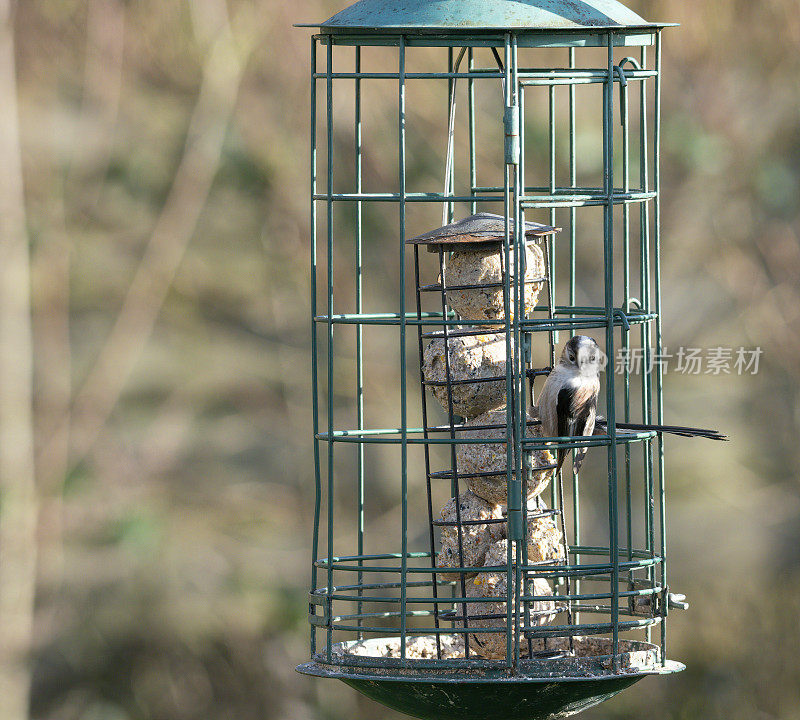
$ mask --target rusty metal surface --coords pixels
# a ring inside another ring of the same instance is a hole
[[[638,28],[655,26],[616,0],[406,0],[402,3],[395,0],[360,0],[321,24],[322,28],[356,28],[369,29],[392,28],[429,28],[475,30],[492,28],[554,30],[578,30],[592,28]]]
[[[416,245],[444,245],[468,243],[480,243],[501,242],[505,235],[505,220],[503,216],[490,213],[477,213],[461,220],[441,227],[407,240],[407,244]],[[525,234],[527,239],[533,239],[557,233],[559,228],[528,221],[525,225]],[[509,224],[513,233],[514,223],[512,219]]]

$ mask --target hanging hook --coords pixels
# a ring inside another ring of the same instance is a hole
[[[453,78],[452,93],[449,106],[448,131],[448,136],[445,173],[444,196],[448,195],[450,191],[450,185],[452,180],[451,173],[451,166],[454,149],[455,116],[456,104],[456,92],[457,78]],[[491,50],[500,71],[504,73],[504,64],[496,48],[492,46]],[[453,73],[457,73],[461,62],[466,52],[467,48],[463,47],[460,52],[453,67]],[[448,208],[449,202],[445,201],[443,204],[442,219],[442,225],[446,225],[448,218]],[[505,97],[505,76],[501,80],[503,94]]]
[[[614,73],[620,78],[620,117],[621,123],[624,127],[624,120],[627,110],[627,78],[623,69],[625,64],[630,64],[636,70],[642,70],[641,65],[636,58],[629,56],[621,60],[619,64],[614,67]]]
[[[624,304],[623,308],[626,313],[631,313],[632,311],[643,310],[643,306],[641,302],[638,298],[634,297],[630,297]]]
[[[629,56],[621,60],[618,66],[620,69],[627,63],[631,65],[635,70],[641,70],[642,67],[639,61],[635,57]]]
[[[630,331],[630,324],[626,314],[624,310],[620,308],[615,308],[613,314],[619,318],[623,326],[626,331]]]
[[[618,66],[614,66],[613,70],[615,75],[619,76],[620,86],[620,121],[622,126],[625,127],[625,118],[627,115],[627,78],[621,64]]]

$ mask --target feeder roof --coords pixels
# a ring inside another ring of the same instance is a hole
[[[425,31],[436,30],[468,32],[478,30],[502,29],[506,30],[575,31],[603,28],[634,29],[654,29],[665,25],[648,22],[616,0],[402,0],[360,0],[319,25],[323,29],[375,31],[400,29]]]
[[[407,244],[428,245],[447,245],[467,243],[488,243],[501,242],[505,235],[505,217],[490,213],[478,213],[407,240]],[[524,226],[526,239],[534,240],[544,236],[557,233],[558,229],[550,226],[530,221],[525,221]],[[508,222],[512,232],[514,223],[513,219]]]

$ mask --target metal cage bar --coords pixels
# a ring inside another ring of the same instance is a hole
[[[577,110],[575,85],[569,85],[569,166],[570,188],[574,190],[577,186],[577,150],[576,146],[577,130]],[[577,232],[577,209],[573,206],[569,210],[569,305],[574,307],[576,303],[577,288],[576,284]],[[576,545],[580,544],[580,510],[579,491],[580,485],[578,473],[573,473],[572,479],[573,511],[573,540]],[[568,61],[570,70],[574,71],[576,67],[576,57],[575,48],[568,48]],[[580,594],[580,579],[576,578],[575,583],[575,593]],[[580,624],[580,614],[575,612],[575,623]],[[575,556],[576,563],[580,563],[580,556]]]
[[[656,324],[656,353],[660,356],[663,351],[662,326],[660,314],[661,308],[660,242],[661,236],[660,175],[661,113],[661,83],[662,53],[661,36],[659,32],[656,36],[655,53],[656,72],[655,81],[654,139],[654,189],[656,194],[654,201],[654,249],[653,253],[654,275],[654,306],[657,317]],[[660,527],[659,540],[659,552],[663,558],[666,551],[666,520],[664,475],[665,465],[663,438],[658,436],[658,480],[659,522]],[[664,414],[663,399],[663,368],[659,363],[656,370],[656,423],[663,423]],[[666,626],[662,622],[661,639],[661,656],[662,664],[666,664]],[[661,566],[661,585],[667,588],[667,571],[665,561]]]
[[[358,314],[363,313],[363,223],[362,202],[358,201],[355,207],[355,227],[356,245],[355,260],[356,302],[355,309]],[[362,138],[361,115],[361,79],[356,77],[354,92],[354,111],[355,177],[356,193],[362,193]],[[356,405],[358,430],[364,430],[364,385],[363,362],[363,326],[356,325]],[[365,489],[364,446],[360,444],[357,448],[357,481],[358,485],[357,496],[358,551],[361,556],[364,552],[364,513]],[[354,59],[356,75],[361,73],[361,47],[356,46]],[[359,602],[358,607],[359,615],[362,611],[363,604]],[[358,633],[358,639],[363,639],[363,633]],[[362,575],[359,574],[358,582],[362,583]]]
[[[401,585],[400,592],[401,621],[400,630],[401,634],[400,649],[401,660],[406,658],[406,596],[408,528],[408,462],[406,340],[405,254],[406,202],[406,96],[405,77],[406,55],[405,37],[401,35],[398,53],[399,71],[398,94],[398,164],[400,201],[399,206],[399,236],[400,340],[400,349],[401,455]]]
[[[312,318],[311,325],[312,406],[313,448],[315,476],[314,522],[312,540],[312,560],[317,559],[319,550],[319,526],[321,507],[321,472],[319,438],[319,396],[318,373],[318,346],[316,313],[317,303],[317,214],[315,197],[317,184],[317,144],[316,135],[317,113],[317,84],[314,78],[317,65],[317,37],[311,37],[311,76],[310,121],[310,227],[311,233],[310,266],[310,306]],[[310,629],[310,644],[312,657],[316,651],[316,632],[312,622]],[[317,565],[312,561],[311,578],[311,588],[317,588]],[[313,605],[309,605],[309,614],[313,617],[316,609]]]
[[[604,177],[608,198],[607,204],[604,208],[605,222],[604,240],[605,294],[605,303],[607,315],[606,340],[606,352],[609,357],[614,357],[614,212],[613,198],[614,178],[614,136],[613,127],[614,105],[613,95],[614,73],[614,54],[613,32],[607,34],[608,76],[604,94],[604,132],[605,138]],[[609,372],[606,378],[606,411],[611,444],[608,450],[609,512],[609,544],[612,561],[612,574],[611,578],[612,594],[611,612],[613,665],[615,673],[619,671],[618,656],[619,632],[619,557],[617,473],[615,391],[614,372]]]
[[[331,320],[334,314],[333,281],[333,245],[334,239],[333,206],[331,198],[333,191],[334,160],[333,121],[333,85],[332,81],[333,63],[333,45],[329,39],[326,48],[326,144],[327,182],[326,187],[327,197],[327,306],[328,312],[327,335],[327,417],[328,433],[332,435],[334,424],[334,403],[333,358],[334,326]],[[328,553],[329,563],[327,575],[329,590],[333,584],[333,569],[331,559],[333,555],[334,535],[334,443],[328,443],[327,468],[327,494],[328,510],[327,519]],[[329,662],[332,658],[332,602],[329,591],[326,608],[326,654]]]
[[[647,441],[643,446],[643,458],[646,482],[644,490],[646,547],[650,550],[652,556],[655,556],[655,524],[653,494],[653,480],[654,474],[652,441]],[[642,255],[641,260],[641,292],[644,312],[648,312],[652,306],[651,294],[650,241],[650,226],[649,205],[643,204],[640,211],[640,224]],[[646,190],[649,186],[649,166],[647,120],[647,94],[643,84],[640,94],[640,184]],[[646,423],[652,423],[652,396],[653,390],[650,375],[648,372],[643,378],[642,401],[642,417]],[[649,352],[652,335],[650,327],[644,325],[641,329],[641,344]],[[647,67],[647,49],[643,47],[641,51],[641,67]],[[651,583],[656,582],[653,567],[647,569],[648,579]],[[646,641],[651,642],[651,631],[649,626],[646,631]],[[651,614],[655,616],[655,602],[651,606]]]

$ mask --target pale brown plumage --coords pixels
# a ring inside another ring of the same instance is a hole
[[[548,376],[539,398],[539,412],[542,423],[542,432],[545,437],[568,437],[590,436],[594,433],[597,399],[599,392],[599,374],[604,356],[593,339],[586,336],[575,336],[566,343],[558,363]],[[573,471],[577,473],[588,448],[578,448],[575,453]],[[567,448],[559,448],[558,453],[558,466],[560,470],[567,453]]]

